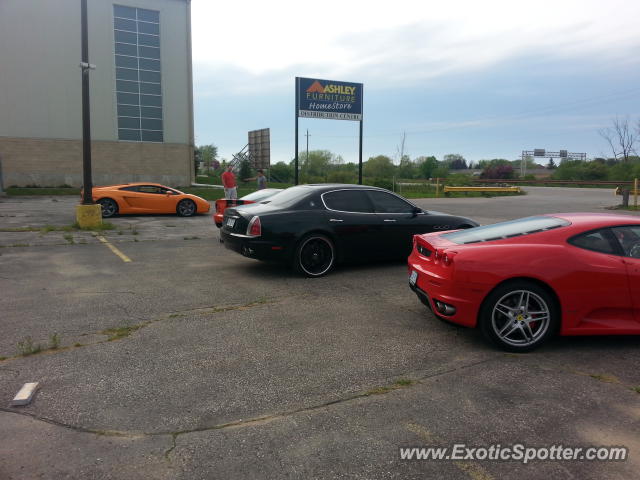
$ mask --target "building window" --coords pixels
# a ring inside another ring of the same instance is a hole
[[[129,141],[163,142],[162,90],[161,85],[159,12],[155,11],[118,5],[113,5],[116,81],[115,87],[117,104],[118,139]]]

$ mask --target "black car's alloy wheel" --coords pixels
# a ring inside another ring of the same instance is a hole
[[[484,335],[493,342],[505,350],[517,352],[531,351],[556,332],[559,321],[559,309],[553,296],[544,288],[534,283],[526,281],[514,281],[503,285],[494,290],[487,298],[482,307],[480,315],[480,327]]]
[[[97,201],[98,204],[101,205],[102,211],[102,218],[108,218],[112,217],[116,215],[118,211],[118,207],[117,203],[113,200],[108,198],[104,198]]]
[[[294,265],[297,271],[309,277],[318,277],[324,275],[330,271],[334,264],[335,258],[335,249],[333,243],[328,237],[318,234],[314,234],[306,237],[300,242],[295,252]]]
[[[193,216],[196,212],[196,205],[192,200],[184,199],[178,203],[177,208],[177,215],[185,217]]]

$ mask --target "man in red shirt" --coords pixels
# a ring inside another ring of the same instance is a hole
[[[228,165],[226,170],[221,176],[225,194],[225,199],[237,199],[237,188],[236,181],[232,165]]]

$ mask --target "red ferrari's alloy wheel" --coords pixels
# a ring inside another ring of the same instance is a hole
[[[484,335],[503,349],[518,352],[530,351],[536,348],[557,331],[558,321],[558,309],[555,299],[547,290],[532,282],[522,281],[518,281],[505,284],[499,287],[488,296],[482,307],[480,317],[480,327]]]

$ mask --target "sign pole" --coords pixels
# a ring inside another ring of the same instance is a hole
[[[362,157],[363,135],[363,120],[361,119],[359,123],[359,177],[358,184],[362,186]]]
[[[299,97],[299,77],[296,77],[295,81],[296,83],[296,87],[295,116],[295,152],[294,171],[295,169],[294,178],[294,185],[298,185],[299,181],[298,159],[298,129]]]
[[[297,185],[299,181],[299,131],[298,127],[299,117],[309,118],[360,121],[359,142],[359,151],[358,182],[362,185],[362,160],[363,128],[363,84],[357,83],[299,77],[295,77],[296,84],[295,95],[296,112],[295,117],[295,184]]]

